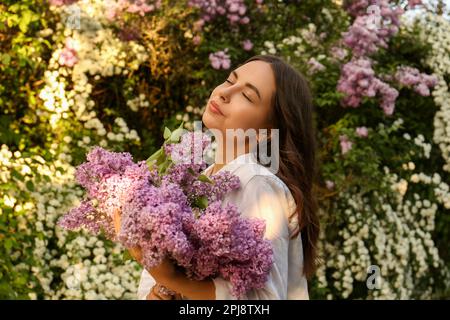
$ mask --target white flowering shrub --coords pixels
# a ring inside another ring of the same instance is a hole
[[[450,21],[443,16],[430,13],[428,13],[420,17],[417,22],[420,26],[420,36],[422,40],[430,45],[431,49],[424,62],[432,69],[434,74],[438,77],[438,83],[432,93],[435,103],[439,108],[435,115],[433,124],[434,128],[433,141],[439,147],[446,162],[442,168],[446,171],[450,171],[450,92],[448,82],[450,74]]]
[[[324,200],[326,210],[320,245],[323,253],[323,263],[318,271],[318,287],[327,298],[360,298],[363,291],[367,293],[367,298],[378,299],[409,299],[413,298],[428,299],[433,297],[435,284],[440,283],[448,288],[450,279],[448,269],[440,256],[433,238],[436,216],[450,209],[450,194],[449,185],[443,181],[438,173],[430,174],[423,172],[415,165],[430,158],[429,149],[431,145],[423,140],[423,135],[413,139],[407,131],[402,137],[398,135],[403,120],[400,118],[388,128],[381,126],[371,132],[369,145],[375,145],[384,138],[390,138],[390,145],[401,144],[411,155],[403,157],[404,163],[391,169],[380,162],[377,166],[377,174],[371,174],[367,179],[373,179],[376,187],[362,181],[339,187],[335,186],[329,187],[328,194]],[[371,147],[357,146],[346,154],[348,163],[332,174],[339,175],[352,168],[357,168],[354,162],[380,160]],[[378,268],[376,287],[372,287],[368,274],[371,266]],[[332,192],[337,192],[339,196],[331,196]],[[357,140],[356,144],[363,144]]]

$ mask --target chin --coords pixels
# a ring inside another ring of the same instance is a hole
[[[218,126],[217,119],[212,116],[207,112],[209,111],[205,111],[202,116],[202,121],[205,127],[209,129],[213,128],[217,128]]]

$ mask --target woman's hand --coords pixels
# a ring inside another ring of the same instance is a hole
[[[127,248],[130,254],[135,260],[141,264],[142,264],[142,252],[140,247],[136,247],[132,248]],[[114,212],[113,221],[114,219],[114,226],[116,234],[117,235],[119,234],[121,226],[121,218],[120,211],[121,210],[117,209]]]
[[[177,272],[176,268],[169,258],[165,257],[160,264],[152,268],[148,269],[149,273],[157,280],[161,280],[168,279],[172,278],[176,276]],[[140,247],[135,247],[131,248],[127,248],[131,256],[142,265],[142,251]],[[113,216],[114,223],[114,227],[117,236],[119,234],[121,225],[121,219],[120,210],[116,209],[114,213],[114,218]]]
[[[215,287],[212,280],[207,280],[197,281],[187,278],[187,276],[177,270],[175,265],[169,258],[165,257],[160,264],[152,268],[147,268],[147,270],[152,276],[158,284],[170,289],[175,292],[179,292],[174,295],[162,295],[161,293],[152,291],[147,295],[147,299],[154,300],[154,299],[163,300],[182,300],[184,296],[189,299],[215,299]],[[131,255],[142,265],[142,251],[140,247],[136,247],[132,248],[127,248]],[[121,216],[120,211],[118,208],[114,213],[114,226],[116,234],[119,235],[121,224]]]

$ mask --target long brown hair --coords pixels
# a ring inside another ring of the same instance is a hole
[[[317,177],[316,160],[316,142],[315,127],[313,121],[313,108],[312,95],[307,81],[302,74],[280,58],[272,55],[255,55],[243,63],[257,60],[264,61],[270,64],[275,77],[276,91],[272,99],[271,125],[279,130],[279,169],[276,174],[286,185],[290,190],[296,202],[296,209],[289,218],[291,220],[296,214],[298,218],[298,228],[291,238],[295,238],[301,232],[304,257],[304,264],[303,271],[308,280],[314,275],[317,265],[317,243],[319,236],[320,224],[319,224],[317,199],[313,188]],[[268,144],[271,138],[267,138]]]

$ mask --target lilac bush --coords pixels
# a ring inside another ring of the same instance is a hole
[[[437,77],[434,75],[428,75],[424,73],[421,73],[418,69],[410,67],[405,66],[397,67],[397,71],[395,74],[395,79],[402,85],[408,87],[412,87],[415,92],[423,96],[430,96],[430,91],[437,83]]]
[[[381,107],[386,115],[392,115],[395,107],[395,102],[398,95],[398,91],[376,77],[373,69],[371,60],[367,58],[361,58],[352,60],[343,66],[340,79],[339,79],[337,87],[338,91],[346,94],[345,98],[342,101],[343,106],[358,107],[364,97],[374,97],[378,94],[381,98]]]

